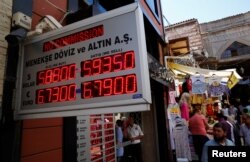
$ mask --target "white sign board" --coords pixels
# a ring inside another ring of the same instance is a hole
[[[61,116],[70,116],[96,114],[111,112],[119,112],[148,110],[148,104],[151,103],[151,97],[146,47],[143,17],[140,7],[135,3],[106,13],[95,16],[42,35],[26,40],[21,46],[19,79],[17,93],[16,112],[17,118],[31,118]]]

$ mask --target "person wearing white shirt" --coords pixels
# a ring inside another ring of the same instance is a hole
[[[128,136],[131,142],[130,149],[131,153],[134,159],[135,158],[137,161],[138,162],[143,162],[142,158],[141,143],[141,139],[142,139],[144,135],[139,125],[134,123],[134,117],[132,116],[130,116],[129,123],[129,127],[128,125],[127,130]]]
[[[225,116],[229,116],[229,109],[227,104],[224,104],[222,109],[221,110],[222,114]]]

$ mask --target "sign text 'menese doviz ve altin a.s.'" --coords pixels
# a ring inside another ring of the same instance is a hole
[[[151,99],[145,37],[144,29],[143,16],[140,7],[136,3],[69,25],[57,30],[49,32],[39,36],[31,38],[22,43],[18,73],[19,77],[16,96],[16,118],[30,118],[83,115],[96,114],[111,112],[139,111],[148,110]]]

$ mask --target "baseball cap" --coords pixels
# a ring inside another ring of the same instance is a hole
[[[243,113],[244,113],[248,116],[250,116],[250,109],[248,107],[244,107],[243,109]]]

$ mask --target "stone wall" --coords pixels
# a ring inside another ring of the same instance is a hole
[[[13,1],[11,0],[0,0],[0,38],[0,110],[1,108],[2,99],[3,93],[3,85],[5,73],[7,57],[7,50],[8,44],[6,40],[5,41],[5,36],[9,34],[10,33],[11,23],[12,11],[12,7]],[[0,111],[0,117],[1,115],[1,109]]]
[[[222,54],[227,47],[231,45],[233,42],[237,41],[239,42],[250,46],[250,12],[245,13],[237,15],[210,22],[206,23],[200,24],[200,28],[202,37],[203,44],[205,49],[207,50],[210,57],[215,57],[220,60]]]
[[[165,28],[166,36],[169,41],[172,40],[178,39],[179,38],[183,38],[187,37],[189,42],[190,51],[193,52],[200,54],[203,48],[200,32],[199,25],[198,21],[196,19],[192,19],[190,20],[185,21],[175,24],[171,25]]]

